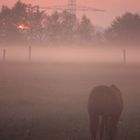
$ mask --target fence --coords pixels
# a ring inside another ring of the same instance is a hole
[[[4,64],[5,63],[9,60],[7,60],[8,54],[8,52],[11,52],[7,50],[10,50],[7,48],[3,48],[5,49],[1,49],[1,60]],[[29,62],[30,63],[32,59],[32,47],[30,45],[27,49],[27,55],[28,53],[27,62]]]
[[[12,60],[21,61],[23,61],[23,59],[19,60],[21,59],[17,60],[23,56],[25,62],[31,63],[33,61],[42,61],[46,60],[47,61],[52,60],[57,61],[61,59],[63,63],[64,61],[67,62],[78,62],[76,61],[85,62],[95,62],[95,61],[99,62],[103,61],[103,63],[106,59],[106,62],[110,62],[116,58],[115,60],[117,60],[114,62],[118,62],[125,65],[132,61],[128,57],[128,54],[127,49],[118,49],[116,53],[115,52],[116,50],[113,51],[109,49],[105,50],[99,49],[100,50],[95,50],[95,48],[90,50],[86,49],[85,50],[82,48],[83,49],[75,48],[70,49],[66,48],[43,48],[39,47],[37,48],[29,46],[28,47],[24,47],[24,51],[22,48],[18,48],[19,52],[15,49],[11,48],[5,48],[1,49],[1,62],[4,63],[5,63]],[[135,53],[133,51],[133,56],[137,57],[136,56]],[[135,61],[137,61],[140,59],[136,58]],[[13,55],[10,54],[14,53],[13,54]],[[11,57],[14,56],[13,58]],[[137,52],[138,54],[138,51]],[[130,55],[129,56],[130,58]],[[16,59],[13,59],[14,58]],[[40,59],[41,58],[43,59]]]

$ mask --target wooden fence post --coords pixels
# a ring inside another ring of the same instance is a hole
[[[28,51],[28,58],[29,64],[31,62],[32,56],[32,50],[31,46],[29,46]]]
[[[4,64],[6,61],[6,49],[3,49],[2,60]]]
[[[126,49],[123,49],[123,64],[125,65],[127,61],[126,58],[127,60],[126,55]]]

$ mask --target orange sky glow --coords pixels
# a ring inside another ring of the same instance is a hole
[[[78,11],[77,15],[79,16],[83,14],[86,14],[91,18],[94,25],[99,25],[105,27],[109,26],[111,22],[115,17],[120,15],[126,12],[140,13],[140,7],[139,9],[140,4],[140,0],[77,0],[77,5],[88,6],[95,8],[107,10],[106,11],[105,13],[97,12],[90,12],[82,13],[84,12],[79,13]],[[31,3],[36,5],[36,4],[41,6],[45,6],[62,5],[67,5],[68,1],[68,0],[33,0],[20,0],[27,3]],[[17,0],[1,0],[1,4],[0,5],[8,5],[10,6],[14,4]]]

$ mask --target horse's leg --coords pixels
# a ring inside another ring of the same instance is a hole
[[[98,128],[99,121],[99,117],[96,113],[95,115],[91,115],[90,118],[90,128],[91,140],[96,140],[97,136]]]
[[[105,128],[107,121],[107,117],[106,116],[102,116],[100,126],[100,140],[103,140],[105,135]]]
[[[119,117],[115,116],[113,116],[109,118],[108,125],[108,130],[109,140],[114,140],[116,137],[118,133],[118,125]]]
[[[100,118],[100,123],[99,130],[100,140],[102,140],[104,131],[104,117],[102,115]]]

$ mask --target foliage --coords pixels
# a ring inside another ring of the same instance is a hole
[[[94,28],[90,20],[91,19],[88,19],[85,15],[83,16],[78,28],[78,33],[80,40],[84,41],[88,42],[86,41],[91,41],[93,39],[95,32],[94,33]]]
[[[19,31],[17,31],[12,18],[12,14],[11,9],[10,9],[6,6],[2,6],[2,8],[0,16],[0,41],[2,42],[6,41],[5,39],[9,40],[10,42],[13,38],[14,40],[13,36],[19,33],[17,32]]]
[[[112,23],[110,27],[106,30],[105,34],[106,38],[109,42],[118,43],[124,43],[133,44],[131,43],[135,44],[140,43],[139,41],[140,31],[140,16],[138,14],[126,13],[120,17],[116,17],[114,21]]]
[[[138,14],[126,13],[121,16],[115,18],[109,28],[104,31],[98,32],[97,29],[85,15],[80,19],[79,19],[73,14],[67,11],[58,12],[56,11],[49,15],[43,10],[41,10],[39,6],[34,6],[31,4],[27,4],[22,2],[18,0],[12,8],[10,8],[7,6],[2,6],[0,13],[0,44],[4,43],[8,44],[15,43],[30,43],[28,42],[35,43],[56,44],[60,43],[61,44],[65,43],[72,44],[76,43],[84,44],[82,43],[89,44],[100,44],[106,42],[116,44],[139,44],[140,42],[139,38],[140,34],[140,15]]]
[[[82,17],[81,21],[73,14],[67,11],[57,12],[57,11],[50,15],[47,15],[45,11],[41,10],[39,6],[34,6],[30,4],[26,4],[18,0],[12,8],[6,7],[8,6],[3,6],[0,12],[0,42],[15,43],[31,42],[38,43],[36,42],[42,43],[40,42],[51,43],[72,43],[84,41],[85,42],[93,42],[94,38],[93,34],[95,34],[93,26],[90,20],[85,16]]]
[[[75,15],[72,14],[66,11],[64,11],[60,13],[56,12],[55,11],[52,15],[48,16],[47,20],[46,31],[47,37],[50,39],[48,40],[59,42],[57,41],[62,42],[73,41],[75,33],[78,27],[78,20]]]
[[[2,6],[2,8],[0,14],[0,40],[1,42],[14,43],[19,43],[24,42],[29,40],[27,39],[37,39],[42,37],[40,35],[39,37],[42,28],[42,24],[44,13],[44,11],[40,11],[39,7],[37,6],[28,5],[19,1],[18,0],[12,8],[10,8],[6,6]],[[22,25],[24,25],[24,26],[29,28],[31,30],[26,30],[23,28],[17,28]]]

